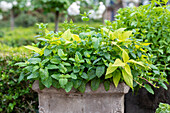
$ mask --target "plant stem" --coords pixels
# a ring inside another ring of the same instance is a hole
[[[10,22],[11,30],[14,30],[14,11],[13,7],[10,11]]]

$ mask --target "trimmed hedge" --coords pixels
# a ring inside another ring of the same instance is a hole
[[[26,28],[18,27],[20,28],[18,28],[12,31],[8,29],[10,28],[8,28],[0,29],[0,42],[1,44],[5,44],[12,47],[17,47],[30,44],[35,43],[37,42],[35,38],[34,39],[34,34],[39,32],[37,30],[36,31],[34,27]]]
[[[26,59],[30,53],[29,51],[25,50],[25,48],[19,47],[14,48],[4,45],[0,44],[0,99],[1,97],[0,106],[0,112],[3,113],[15,112],[16,113],[23,113],[23,112],[27,113],[32,112],[34,112],[39,109],[35,107],[39,106],[38,105],[38,97],[36,93],[31,90],[32,85],[30,85],[34,82],[30,81],[21,81],[23,82],[19,83],[19,77],[21,73],[21,68],[18,68],[20,67],[13,65],[17,62],[22,61]]]

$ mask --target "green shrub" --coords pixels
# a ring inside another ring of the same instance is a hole
[[[102,28],[97,30],[91,30],[87,25],[79,28],[79,32],[76,34],[73,33],[74,29],[68,29],[64,32],[57,32],[56,35],[53,31],[49,32],[46,28],[46,25],[40,24],[39,27],[42,31],[41,31],[38,39],[40,42],[31,46],[26,46],[27,49],[33,50],[35,54],[27,61],[15,64],[24,67],[23,73],[30,73],[26,76],[21,75],[22,78],[37,80],[39,80],[40,89],[43,89],[45,87],[49,88],[51,86],[58,88],[63,88],[68,93],[73,87],[81,92],[84,92],[86,84],[90,82],[92,90],[97,90],[100,83],[104,83],[105,90],[109,90],[109,85],[113,82],[117,88],[119,82],[124,82],[133,89],[138,84],[141,86],[146,88],[150,93],[154,93],[150,85],[154,87],[159,87],[155,85],[161,79],[163,83],[165,78],[159,78],[159,80],[155,77],[151,75],[149,68],[156,67],[153,65],[151,65],[150,59],[150,55],[147,54],[147,50],[149,43],[144,43],[139,40],[136,40],[133,36],[131,31],[125,31],[124,27],[113,32],[107,27]],[[75,26],[73,22],[71,26]],[[64,27],[71,27],[69,25]],[[75,28],[78,29],[77,26]]]
[[[112,27],[113,29],[117,29],[123,27],[127,28],[129,30],[133,30],[136,38],[139,39],[144,42],[148,42],[151,43],[150,48],[148,48],[150,54],[153,54],[152,60],[153,64],[157,66],[158,68],[154,67],[156,68],[153,70],[155,76],[159,77],[164,76],[170,75],[170,45],[170,11],[165,7],[167,6],[162,6],[156,7],[153,0],[151,4],[138,7],[128,8],[121,9],[119,10],[117,15],[116,16],[116,21],[112,23]],[[159,83],[162,87],[166,88],[165,84]],[[157,2],[158,4],[160,3],[158,2]]]
[[[39,22],[38,21],[36,16],[33,16],[29,14],[22,13],[17,17],[15,19],[15,25],[18,26],[27,27],[35,25],[35,23]]]
[[[55,21],[55,15],[53,13],[49,13],[47,14],[46,15],[46,21],[44,22],[51,23]]]
[[[33,112],[38,109],[36,108],[38,105],[38,99],[37,94],[32,91],[31,88],[33,82],[31,81],[21,81],[23,82],[19,83],[19,75],[22,74],[21,71],[22,69],[17,66],[13,65],[17,62],[26,60],[30,52],[21,47],[19,48],[12,48],[8,46],[0,44],[0,100],[1,98],[0,105],[0,112],[3,113],[15,112],[16,113],[26,113]]]
[[[170,105],[169,104],[161,103],[159,104],[159,108],[156,109],[156,113],[170,113]]]

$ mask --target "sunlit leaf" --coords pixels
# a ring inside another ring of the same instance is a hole
[[[69,29],[63,33],[61,37],[66,40],[69,41],[71,40],[72,35],[70,31],[70,29]]]
[[[33,46],[24,46],[25,48],[35,51],[36,53],[40,53],[41,51],[42,50],[38,48]]]
[[[125,70],[124,68],[122,71],[122,73],[125,83],[133,89],[133,76],[129,75]]]
[[[122,55],[122,56],[125,63],[128,62],[129,58],[128,54],[124,49]]]
[[[117,87],[121,77],[121,72],[118,70],[116,70],[113,74],[113,82],[115,85],[115,87]]]
[[[127,62],[137,64],[143,67],[147,67],[145,66],[144,65],[142,62],[138,62],[132,59],[131,59]]]
[[[105,77],[105,79],[109,78],[108,75],[114,72],[118,67],[119,66],[111,66],[114,64],[110,63],[108,68],[107,69]]]

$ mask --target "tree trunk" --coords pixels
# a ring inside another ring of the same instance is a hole
[[[59,11],[56,11],[55,14],[55,32],[59,31],[58,30],[59,18]]]
[[[14,30],[14,11],[13,7],[10,11],[10,22],[11,30]]]
[[[107,8],[106,8],[102,15],[102,22],[104,26],[105,24],[105,23],[106,17],[105,19],[106,14]]]

